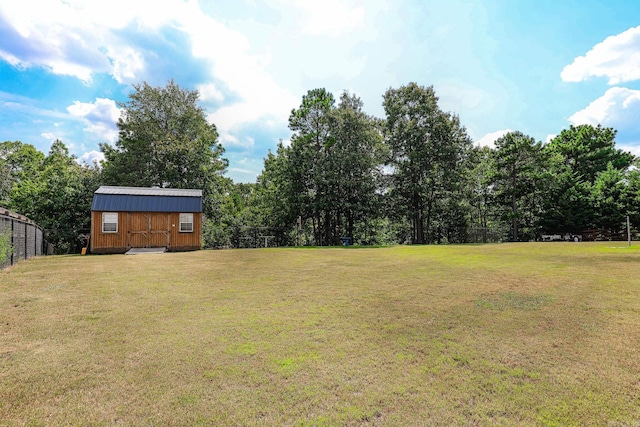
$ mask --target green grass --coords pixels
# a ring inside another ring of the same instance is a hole
[[[360,250],[356,248],[235,250],[134,256],[65,256],[36,258],[0,272],[0,425],[246,425],[250,426],[417,425],[588,425],[631,426],[640,424],[640,247],[611,243],[550,243],[452,246],[396,247]]]

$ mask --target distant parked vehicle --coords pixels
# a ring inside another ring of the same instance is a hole
[[[578,242],[582,241],[582,235],[579,235],[570,233],[567,233],[563,234],[556,234],[542,235],[541,237],[543,242],[544,241],[571,241]]]

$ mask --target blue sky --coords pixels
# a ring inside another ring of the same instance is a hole
[[[117,137],[118,102],[125,102],[134,84],[144,81],[160,87],[172,78],[184,88],[197,89],[209,120],[217,126],[230,163],[228,175],[236,181],[253,182],[262,169],[263,158],[281,140],[287,142],[292,135],[287,126],[290,110],[299,106],[302,96],[310,89],[324,87],[338,97],[344,89],[361,96],[366,112],[383,118],[382,95],[390,87],[395,88],[413,81],[425,86],[434,85],[441,108],[458,114],[475,143],[485,146],[509,130],[519,130],[543,142],[572,124],[591,123],[617,128],[617,146],[640,155],[640,8],[635,0],[539,0],[535,2],[520,0],[248,0],[192,1],[0,0],[0,140],[21,140],[47,153],[54,139],[61,139],[77,157],[87,160],[100,159],[99,142],[114,143]]]

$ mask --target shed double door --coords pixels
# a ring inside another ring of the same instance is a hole
[[[133,248],[162,247],[170,247],[170,214],[166,213],[158,213],[130,212],[128,215],[128,245]]]

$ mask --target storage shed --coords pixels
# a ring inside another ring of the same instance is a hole
[[[123,253],[132,248],[142,248],[163,247],[170,251],[187,251],[200,249],[202,237],[202,191],[195,189],[178,189],[102,186],[94,194],[91,211],[90,252],[95,253]]]

